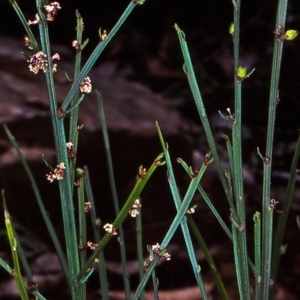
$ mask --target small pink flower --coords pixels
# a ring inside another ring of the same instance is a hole
[[[45,54],[41,51],[39,51],[30,58],[31,59],[26,61],[29,62],[29,69],[35,74],[36,74],[40,71],[38,70],[43,70],[43,72],[46,72],[46,67],[48,63],[47,60],[46,54]]]
[[[129,214],[133,217],[137,217],[135,216],[139,214],[138,208],[142,206],[141,205],[139,199],[136,199],[134,203],[129,211]]]
[[[46,54],[41,51],[39,51],[30,58],[30,59],[26,61],[29,62],[29,69],[35,74],[36,74],[41,70],[45,73],[47,69],[45,68],[48,66],[48,62]],[[59,60],[60,59],[59,54],[55,53],[51,58],[52,68],[52,72],[55,72],[56,70],[57,64],[53,63],[55,60]]]
[[[162,257],[166,258],[167,261],[171,260],[171,255],[167,252],[166,252],[160,256],[162,256]]]
[[[92,203],[90,202],[85,202],[85,208],[84,209],[85,213],[88,213],[90,210],[92,206]]]
[[[107,39],[108,34],[107,31],[108,30],[103,30],[103,32],[101,34],[101,39],[103,42],[106,38]]]
[[[56,178],[55,173],[54,175],[51,171],[49,174],[46,174],[47,180],[48,180],[52,183]]]
[[[60,180],[64,179],[65,173],[65,165],[62,161],[62,163],[58,164],[54,171],[49,173],[50,174],[46,174],[47,180],[48,180],[52,183],[56,178],[56,180]]]
[[[88,241],[85,246],[87,247],[85,248],[90,248],[91,250],[95,250],[95,249],[98,245],[98,243],[95,243]]]
[[[57,64],[52,62],[55,62],[53,61],[60,60],[60,57],[58,53],[57,53],[55,54],[51,57],[52,67],[52,72],[56,72],[57,70]]]
[[[108,234],[113,235],[117,235],[117,231],[116,230],[112,224],[107,223],[107,225],[106,223],[103,227]]]
[[[156,245],[152,245],[152,251],[157,254],[160,252],[160,245],[158,242]]]
[[[76,50],[80,50],[81,47],[80,46],[79,42],[76,40],[75,39],[72,43],[72,45]]]
[[[59,9],[61,9],[60,4],[57,2],[49,2],[47,6],[46,4],[44,7],[47,13],[47,20],[50,21],[54,21],[55,17],[57,14]]]
[[[195,213],[195,210],[197,206],[196,205],[192,207],[187,210],[188,215],[189,214],[191,214]]]
[[[62,180],[64,177],[65,173],[64,169],[65,171],[65,165],[62,161],[62,163],[60,163],[54,171],[54,172],[56,176],[57,180]]]
[[[66,146],[68,155],[69,158],[73,159],[75,158],[77,154],[74,150],[74,146],[73,143],[69,142],[65,144],[67,145]]]
[[[42,21],[41,20],[39,16],[39,14],[36,14],[35,16],[35,20],[31,21],[31,20],[28,21],[28,25],[33,25],[38,24]]]
[[[91,81],[89,77],[86,77],[82,82],[80,85],[80,87],[79,87],[81,92],[86,93],[90,93],[92,89],[92,86]]]
[[[157,243],[156,245],[152,245],[152,251],[157,255],[161,257],[167,258],[166,259],[167,261],[171,260],[171,256],[166,250],[166,249],[161,250],[161,248],[160,244]]]

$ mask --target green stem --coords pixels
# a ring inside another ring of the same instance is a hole
[[[72,190],[69,173],[68,157],[66,147],[66,141],[63,120],[58,118],[57,111],[57,106],[55,89],[53,75],[52,71],[51,56],[48,26],[45,15],[43,12],[42,1],[37,0],[37,7],[41,20],[39,27],[41,41],[42,51],[46,54],[48,61],[45,74],[47,84],[47,88],[54,138],[58,164],[59,163],[64,162],[66,167],[65,172],[65,178],[59,181],[59,185],[62,211],[65,237],[66,240],[67,256],[69,268],[69,278],[70,282],[74,282],[80,269],[78,251],[77,234],[76,234],[74,210],[72,195]],[[76,286],[75,284],[71,284],[72,300],[81,300],[79,297],[81,287]]]
[[[142,211],[140,207],[138,209],[137,207],[138,213],[136,217],[136,228],[137,248],[137,256],[139,264],[139,274],[140,282],[142,279],[144,274],[143,261],[144,260],[143,255],[143,249],[142,230]],[[143,290],[140,296],[140,300],[145,300],[145,294]]]
[[[254,246],[255,266],[255,288],[256,300],[260,300],[261,298],[261,273],[260,275],[261,267],[261,217],[259,212],[256,212],[253,218],[254,224]]]
[[[199,114],[204,130],[212,155],[214,159],[223,188],[227,198],[229,199],[230,195],[228,193],[227,183],[225,178],[223,169],[221,165],[215,144],[212,132],[210,126],[200,91],[197,82],[187,44],[184,32],[183,32],[176,23],[174,26],[177,33],[184,60],[184,71],[187,76],[188,81],[194,98],[195,104]]]
[[[84,189],[85,191],[84,183],[84,179],[85,178],[81,177],[79,182],[78,191],[78,211],[79,217],[78,215],[79,239],[79,244],[78,248],[80,249],[80,256],[79,254],[80,261],[80,265],[81,267],[85,264],[86,260],[86,251],[85,246],[87,242],[87,234],[86,221],[85,204]],[[80,297],[81,300],[85,300],[86,298],[86,285],[83,285],[81,290],[80,293],[81,293]]]
[[[275,36],[274,43],[274,47],[271,77],[271,81],[269,99],[269,112],[268,116],[267,139],[265,156],[263,160],[264,164],[263,169],[263,178],[262,213],[262,261],[261,272],[262,280],[261,299],[269,299],[271,262],[272,240],[272,235],[273,213],[270,213],[270,198],[271,174],[272,158],[276,110],[278,99],[278,91],[280,71],[282,57],[283,41],[281,37]],[[276,30],[278,29],[281,36],[285,24],[287,5],[288,0],[279,0],[277,9]]]
[[[94,236],[96,244],[97,243],[99,243],[101,239],[100,230],[101,219],[97,218],[94,199],[92,191],[91,186],[88,168],[85,165],[84,170],[84,174],[85,186],[86,196],[91,205],[90,214],[93,227]],[[101,289],[102,296],[102,300],[109,300],[108,286],[106,270],[105,259],[103,251],[99,253],[99,272],[98,270]]]
[[[31,29],[20,8],[17,3],[17,1],[9,1],[12,5],[22,24],[30,40],[31,45],[35,53],[39,51],[39,47],[33,34]]]
[[[4,192],[4,190],[1,191],[4,210],[5,222],[7,234],[8,237],[12,255],[14,267],[13,274],[12,274],[15,280],[16,284],[18,290],[22,300],[29,300],[23,281],[19,262],[18,254],[18,250],[17,240],[15,236],[15,231],[11,222],[11,218],[9,213],[7,209],[5,197]]]
[[[274,283],[277,275],[278,268],[281,252],[281,247],[284,231],[286,224],[290,207],[292,200],[295,185],[298,173],[297,170],[297,165],[299,160],[300,152],[300,135],[299,135],[291,166],[290,175],[284,199],[284,203],[283,212],[280,216],[276,232],[273,250],[272,266],[271,271],[271,278]]]
[[[202,280],[202,277],[199,270],[201,269],[197,262],[192,241],[187,223],[187,219],[185,216],[180,223],[184,238],[187,250],[191,263],[195,278],[198,285],[200,289],[201,293],[203,299],[208,299],[204,284]],[[168,180],[173,199],[177,212],[181,206],[181,197],[180,197],[171,161],[168,148],[165,143],[160,129],[157,123],[158,133],[165,156],[166,161],[168,170]],[[211,163],[214,159],[209,159],[210,154],[208,154],[205,159],[207,159],[207,165]]]
[[[76,106],[70,113],[70,118],[69,125],[70,123],[69,132],[69,142],[73,143],[73,150],[76,154],[78,143],[78,122],[79,106]],[[76,33],[77,31],[76,39],[79,45],[81,46],[82,44],[83,20],[77,9],[76,9],[76,16],[77,20]],[[74,80],[77,78],[80,71],[81,66],[82,50],[80,46],[76,51],[75,65],[74,72]],[[76,162],[76,155],[69,161],[70,167],[70,182],[74,182]],[[70,105],[74,105],[79,97],[79,92],[78,89]],[[73,188],[73,184],[71,187]]]
[[[116,185],[115,182],[114,172],[109,139],[105,116],[104,108],[101,94],[97,90],[96,92],[100,119],[103,136],[105,148],[106,160],[108,167],[109,178],[112,195],[114,207],[116,215],[118,215],[120,210],[119,208],[119,204]],[[127,269],[126,254],[126,250],[124,234],[122,224],[119,228],[119,241],[121,256],[122,267],[123,273],[123,279],[125,294],[125,298],[128,299],[130,298],[130,290],[129,275]]]
[[[238,257],[235,258],[236,263],[237,277],[241,279],[237,281],[243,285],[240,288],[240,295],[241,299],[250,299],[250,290],[249,273],[247,259],[248,255],[247,253],[246,232],[245,203],[243,185],[242,153],[242,106],[241,85],[241,81],[236,77],[235,73],[239,66],[240,21],[241,0],[236,0],[234,7],[234,100],[234,119],[235,117],[232,127],[232,138],[233,152],[232,163],[234,171],[232,175],[234,190],[236,213],[241,224],[244,226],[242,230],[237,230],[235,229],[233,233],[237,236],[238,250],[234,252]]]
[[[243,287],[242,290],[244,299],[250,299],[250,295],[249,276],[247,260],[248,254],[247,255],[246,232],[245,203],[243,185],[242,153],[241,136],[241,117],[242,113],[241,100],[241,83],[237,82],[238,81],[236,78],[235,91],[235,120],[232,127],[233,153],[233,163],[234,175],[233,180],[235,200],[236,213],[239,219],[240,223],[244,225],[243,230],[237,231],[238,242],[239,246],[239,252],[238,250],[239,259],[238,259],[240,266]]]

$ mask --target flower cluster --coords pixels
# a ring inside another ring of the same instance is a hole
[[[85,244],[85,249],[89,249],[88,248],[92,250],[96,250],[95,249],[98,245],[98,243],[94,243],[89,241]]]
[[[60,57],[58,53],[56,53],[51,57],[52,67],[52,72],[56,72],[57,71],[56,67],[57,69],[57,64],[52,62],[55,62],[53,61],[60,60]]]
[[[197,177],[199,173],[199,169],[197,169],[193,170],[190,166],[190,171],[192,178],[196,178]]]
[[[165,249],[161,250],[160,244],[157,243],[157,244],[151,246],[153,252],[161,257],[167,258],[166,259],[167,261],[171,260],[171,256]]]
[[[54,21],[54,19],[57,14],[59,9],[61,9],[60,4],[57,2],[49,2],[49,4],[44,6],[45,9],[47,14],[47,20],[50,21]]]
[[[46,12],[46,15],[47,21],[54,21],[55,17],[57,14],[59,9],[61,9],[60,4],[57,2],[49,2],[48,5],[45,5],[44,8]],[[41,19],[38,13],[37,15],[36,13],[35,18],[33,21],[29,20],[28,23],[28,25],[33,25],[41,23]]]
[[[79,87],[81,92],[86,93],[90,93],[92,89],[92,86],[91,81],[89,77],[86,77],[82,82]]]
[[[107,223],[107,225],[106,223],[103,227],[108,234],[113,235],[117,235],[117,232],[115,228],[112,224]]]
[[[28,290],[30,293],[31,291],[31,293],[36,291],[38,286],[38,284],[36,282],[30,281],[27,283]]]
[[[68,152],[68,157],[72,159],[76,157],[77,154],[75,150],[74,151],[74,146],[72,142],[68,142],[67,144],[66,142],[67,154]]]
[[[276,206],[279,202],[279,201],[274,200],[276,199],[270,199],[270,203],[269,208],[270,210],[274,210]]]
[[[44,72],[46,72],[46,68],[48,65],[47,57],[46,54],[41,51],[39,51],[30,58],[30,59],[26,61],[29,62],[29,69],[35,74],[36,74],[41,70]],[[57,71],[56,66],[57,68],[57,64],[53,63],[55,60],[59,60],[60,58],[59,54],[55,53],[51,58],[52,66],[52,72],[53,72]]]
[[[144,272],[145,272],[149,269],[150,265],[153,260],[153,258],[154,257],[150,256],[149,257],[145,259],[143,266],[144,268]]]
[[[89,200],[89,202],[85,202],[85,206],[84,209],[85,213],[88,213],[90,210],[92,206],[92,204]]]
[[[28,23],[28,25],[33,25],[37,24],[41,22],[41,20],[38,13],[37,15],[36,13],[35,18],[33,21],[29,20]]]
[[[151,246],[151,248],[154,254],[158,255],[157,256],[166,258],[167,261],[171,260],[171,255],[165,250],[167,249],[161,249],[161,247],[158,243],[156,244]],[[147,258],[146,258],[143,265],[145,273],[148,270],[153,260],[153,258],[151,255]],[[149,246],[148,249],[149,251]]]
[[[28,47],[31,51],[33,49],[30,38],[26,35],[24,37],[24,42],[26,47]]]
[[[195,205],[193,206],[187,210],[187,214],[191,214],[195,213],[195,208],[196,210],[197,205]]]
[[[81,47],[78,41],[76,40],[75,39],[72,43],[72,45],[76,50],[80,50]]]
[[[144,179],[147,173],[147,169],[145,168],[142,167],[144,166],[140,166],[139,169],[139,177],[140,179]]]
[[[45,54],[41,51],[39,51],[30,58],[31,59],[26,61],[29,62],[29,67],[30,71],[31,71],[35,74],[36,74],[40,71],[38,70],[44,70],[42,71],[46,72],[46,67],[48,63],[47,62],[47,58],[46,54]]]
[[[47,180],[48,180],[52,183],[55,179],[60,180],[64,179],[65,173],[65,163],[61,162],[63,163],[58,164],[54,171],[49,173],[50,174],[46,174]]]
[[[139,199],[136,199],[134,203],[129,211],[129,213],[131,216],[132,217],[136,217],[136,216],[138,213],[139,215],[138,208],[142,206],[140,203]]]
[[[102,41],[105,41],[103,40],[107,39],[108,33],[107,35],[107,30],[105,30],[101,33],[101,37],[100,35]]]

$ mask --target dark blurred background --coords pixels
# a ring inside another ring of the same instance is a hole
[[[185,32],[200,86],[208,111],[224,110],[228,106],[232,106],[232,39],[228,32],[229,26],[233,19],[232,1],[171,1],[147,0],[144,5],[136,8],[99,59],[99,63],[108,59],[117,60],[121,69],[129,63],[135,72],[131,76],[146,83],[154,89],[166,95],[174,94],[182,97],[181,109],[192,117],[197,118],[185,77],[181,71],[182,59],[175,31],[173,27],[175,22]],[[241,9],[241,37],[240,62],[250,70],[256,68],[255,74],[244,85],[244,123],[254,122],[258,129],[266,124],[265,112],[267,111],[268,91],[270,79],[270,68],[272,60],[273,34],[276,15],[276,2],[270,1],[243,1]],[[85,28],[84,37],[91,39],[84,54],[88,56],[99,40],[98,32],[99,28],[110,30],[130,2],[124,0],[112,1],[60,1],[62,8],[55,23],[50,24],[51,40],[69,47],[75,36],[75,9],[79,10],[84,20]],[[300,42],[298,38],[292,42],[286,42],[283,55],[282,75],[280,86],[280,102],[277,121],[279,128],[291,129],[299,127],[299,121],[292,117],[299,107],[299,80],[298,82],[300,59],[298,53]],[[1,0],[0,21],[0,33],[23,37],[23,29],[8,1]],[[286,28],[299,29],[300,15],[300,4],[296,1],[289,1]],[[33,19],[35,1],[18,1],[27,19]]]

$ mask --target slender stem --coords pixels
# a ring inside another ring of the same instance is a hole
[[[80,253],[79,255],[80,261],[80,265],[81,267],[85,264],[86,260],[86,251],[85,246],[87,242],[87,236],[86,219],[85,206],[84,189],[85,191],[84,183],[84,179],[85,178],[81,177],[79,182],[78,193],[78,215],[79,213],[78,220],[79,244],[78,248],[80,249]],[[86,298],[86,285],[84,285],[83,284],[81,292],[80,290],[81,296],[81,300],[85,300]]]
[[[255,288],[256,300],[260,300],[261,298],[261,277],[260,273],[261,269],[261,220],[260,213],[256,212],[253,218],[254,224],[254,246],[255,266]]]
[[[236,0],[234,7],[234,100],[234,120],[232,128],[233,161],[232,163],[234,171],[233,177],[233,181],[235,200],[236,213],[239,219],[240,223],[244,226],[243,230],[234,230],[237,237],[239,251],[235,251],[235,255],[238,255],[236,262],[239,266],[236,270],[242,273],[236,275],[242,278],[238,281],[243,285],[240,288],[240,296],[244,299],[250,299],[250,289],[249,274],[247,260],[248,254],[247,254],[246,231],[245,204],[243,185],[242,151],[242,104],[241,81],[236,77],[235,73],[239,66],[239,55],[240,33],[240,18],[241,0]]]
[[[139,274],[140,282],[142,279],[144,274],[143,261],[144,260],[143,256],[143,252],[142,225],[142,210],[139,206],[138,209],[137,207],[138,213],[136,217],[136,228],[137,248],[137,256],[139,264]],[[143,290],[140,296],[140,300],[144,300],[145,298],[145,294]]]
[[[241,115],[242,111],[241,104],[241,83],[235,83],[235,120],[232,127],[233,153],[233,166],[235,175],[233,179],[234,187],[235,201],[236,213],[239,219],[240,223],[244,225],[243,230],[236,231],[237,233],[239,248],[238,254],[243,286],[242,290],[245,299],[250,299],[250,294],[249,277],[248,266],[246,258],[248,257],[247,251],[246,236],[246,228],[245,207],[245,203],[243,185],[242,153],[241,136]]]
[[[267,135],[266,150],[264,160],[263,173],[262,218],[262,259],[261,272],[262,280],[261,299],[269,299],[270,278],[271,264],[272,236],[273,213],[270,213],[270,198],[271,174],[272,158],[276,110],[278,99],[278,91],[280,70],[282,58],[283,40],[281,37],[285,23],[287,6],[287,0],[279,0],[277,9],[276,30],[278,30],[280,36],[275,35],[274,44],[273,60],[272,64],[271,81],[269,99],[269,109],[268,120]]]
[[[19,6],[18,5],[17,1],[9,1],[12,5],[22,24],[30,40],[31,45],[35,53],[39,51],[39,47],[34,35],[32,32],[32,31]]]
[[[205,192],[201,185],[199,185],[198,188],[198,190],[201,195],[203,199],[206,203],[214,215],[229,238],[232,240],[232,235],[229,229],[224,221],[218,212],[209,198]],[[186,172],[186,173],[190,175],[190,171],[189,168],[185,162],[180,158],[179,157],[176,161],[180,163]]]
[[[104,108],[102,98],[100,93],[96,92],[97,96],[99,112],[103,136],[105,148],[106,159],[108,167],[110,185],[111,189],[114,207],[116,215],[118,215],[120,210],[119,208],[119,204],[116,185],[114,176],[113,163],[112,161],[110,145],[106,123]],[[128,299],[130,298],[130,290],[129,275],[127,270],[126,255],[126,249],[125,242],[124,233],[122,225],[120,225],[119,230],[119,242],[121,254],[121,258],[123,274],[123,279],[125,295],[125,298]]]
[[[84,169],[84,172],[85,188],[87,200],[89,201],[91,206],[90,213],[93,229],[95,241],[97,243],[99,243],[101,239],[100,230],[101,219],[97,218],[94,199],[92,191],[91,186],[88,168],[85,165]],[[101,288],[102,296],[102,300],[109,300],[108,285],[106,270],[105,259],[103,251],[99,253],[99,272],[98,270]]]
[[[199,114],[205,133],[212,155],[214,159],[223,188],[227,198],[229,197],[227,185],[223,169],[220,162],[214,139],[206,112],[205,108],[195,75],[189,51],[184,32],[183,32],[176,23],[174,26],[177,33],[181,48],[184,60],[184,65],[183,69],[187,76],[188,81],[194,98],[195,104]]]
[[[53,75],[52,71],[51,56],[48,26],[41,2],[42,1],[37,0],[37,7],[41,20],[39,27],[42,50],[46,55],[49,63],[46,67],[45,77],[46,77],[48,95],[55,145],[57,156],[57,160],[59,163],[64,162],[66,167],[65,172],[65,178],[59,181],[59,185],[64,228],[66,242],[68,265],[69,263],[69,281],[74,282],[80,269],[79,262],[77,236],[76,234],[75,221],[71,184],[69,178],[69,174],[68,157],[66,147],[66,141],[63,120],[58,118],[57,111],[57,105],[55,89]],[[80,300],[78,291],[80,291],[81,287],[71,283],[72,300]]]
[[[74,71],[74,78],[75,80],[80,72],[81,64],[82,51],[81,46],[82,42],[83,22],[82,18],[77,9],[76,12],[77,23],[76,30],[76,39],[79,45],[79,49],[76,50],[75,66]],[[69,142],[73,143],[73,150],[76,154],[77,151],[78,139],[78,122],[79,106],[78,106],[71,110],[69,125],[70,123],[69,132]],[[70,182],[74,182],[75,173],[76,159],[76,155],[70,160]],[[79,97],[79,92],[78,89],[70,105],[74,105]],[[71,187],[73,188],[73,184]]]
[[[1,190],[3,204],[6,229],[7,235],[8,237],[12,255],[14,267],[14,277],[18,291],[22,300],[29,300],[23,281],[19,262],[18,254],[18,250],[17,240],[15,235],[15,231],[12,224],[10,215],[7,209],[5,197],[4,192],[4,190]]]
[[[201,293],[203,299],[208,299],[208,297],[205,289],[204,284],[200,275],[199,267],[196,258],[192,241],[187,223],[187,219],[185,216],[180,223],[184,238],[186,246],[189,256],[194,274],[197,283],[200,289]],[[175,177],[168,148],[165,143],[160,129],[157,123],[158,132],[161,143],[165,156],[167,166],[168,170],[168,180],[172,195],[177,211],[180,209],[181,205],[181,197],[180,197]],[[207,165],[211,163],[214,160],[208,160]],[[210,155],[209,153],[206,157],[208,159]]]
[[[85,206],[84,189],[85,191],[84,182],[84,178],[80,178],[78,189],[78,211],[79,217],[78,215],[79,239],[80,259],[80,264],[82,267],[85,263],[86,259],[86,251],[84,247],[87,241],[87,234],[86,221],[85,210]]]
[[[277,275],[278,268],[281,252],[281,247],[284,231],[286,224],[291,203],[295,185],[298,173],[297,170],[297,165],[299,160],[300,152],[300,135],[299,135],[294,155],[292,162],[289,179],[284,199],[284,203],[283,212],[280,216],[276,232],[273,250],[272,266],[271,271],[271,278],[274,283]]]

